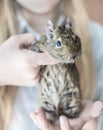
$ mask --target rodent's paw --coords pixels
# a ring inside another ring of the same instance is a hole
[[[69,118],[77,118],[79,116],[81,109],[80,108],[82,107],[78,106],[75,106],[71,107],[64,111],[64,115],[68,117]]]
[[[50,111],[44,110],[45,112],[46,117],[49,123],[53,123],[53,122],[56,117],[56,115],[54,111]]]

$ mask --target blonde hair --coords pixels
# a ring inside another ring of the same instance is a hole
[[[88,99],[86,98],[91,99],[93,95],[94,79],[94,72],[93,61],[91,45],[90,36],[88,28],[88,18],[85,10],[83,6],[82,0],[63,0],[63,10],[66,15],[71,17],[71,20],[73,24],[73,28],[76,34],[77,33],[81,38],[83,51],[82,54],[83,56],[78,60],[77,65],[80,75],[81,89],[83,98]],[[17,20],[15,16],[14,1],[12,0],[0,0],[0,39],[0,43],[1,43],[7,39],[8,37],[17,33],[18,23],[17,25]],[[13,101],[16,91],[16,87],[12,86],[4,86],[0,87],[0,130],[5,130],[7,127],[9,123],[11,114],[12,112]]]
[[[68,10],[65,10],[64,8],[64,12],[71,17],[71,18],[73,25],[74,32],[78,34],[80,36],[82,44],[82,54],[81,59],[77,61],[77,64],[76,62],[79,71],[80,77],[81,87],[82,95],[84,99],[93,99],[95,91],[94,88],[95,88],[94,83],[95,85],[94,80],[95,78],[94,73],[95,75],[94,69],[94,65],[92,52],[91,41],[90,36],[88,23],[89,21],[88,22],[88,17],[86,13],[86,11],[84,7],[83,2],[82,0],[76,0],[78,1],[73,0],[69,0],[69,4],[66,0],[64,0],[64,5],[63,7],[67,8],[68,6]]]

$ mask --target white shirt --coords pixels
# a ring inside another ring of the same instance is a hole
[[[16,95],[15,100],[14,106],[13,109],[13,113],[10,125],[8,130],[36,130],[38,129],[35,125],[30,117],[30,114],[35,111],[38,106],[39,106],[38,99],[38,87],[36,86],[32,88],[26,87],[19,87],[19,88]],[[103,27],[94,22],[90,22],[89,26],[92,40],[93,51],[96,65],[97,80],[96,84],[97,88],[96,99],[101,99],[103,102]],[[33,33],[37,40],[39,40],[41,36],[40,34],[34,31],[26,21],[24,18],[19,15],[18,14],[18,19],[20,24],[20,28],[19,32],[22,33],[30,32]],[[102,130],[103,126],[103,117],[101,117],[99,123],[100,124],[98,130]],[[62,17],[61,17],[58,22],[57,24],[59,24],[63,22],[64,18]]]

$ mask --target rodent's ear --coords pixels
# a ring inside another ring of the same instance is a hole
[[[55,28],[52,22],[49,20],[47,25],[46,28],[46,35],[48,38],[52,38],[55,32]]]
[[[65,27],[68,29],[69,29],[73,26],[72,25],[70,18],[67,18]]]

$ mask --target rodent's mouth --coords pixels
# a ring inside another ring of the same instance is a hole
[[[72,56],[70,59],[70,63],[74,63],[76,58],[76,56]]]
[[[72,56],[71,59],[75,60],[76,58],[76,56]]]
[[[55,58],[60,62],[58,63],[74,63],[77,57],[76,55],[67,55],[63,56],[61,55],[52,56]]]
[[[70,57],[69,57],[67,62],[70,63],[74,63],[76,59],[76,56],[72,56]]]

